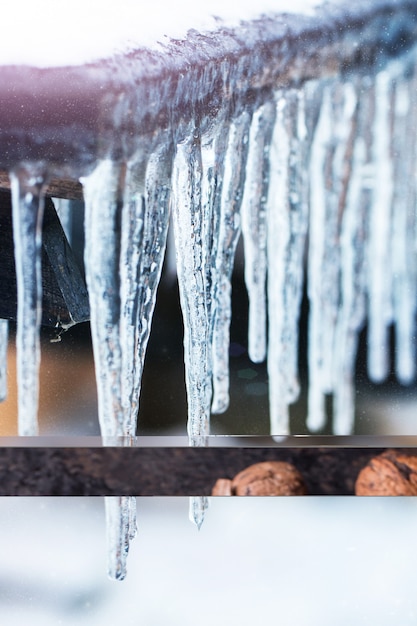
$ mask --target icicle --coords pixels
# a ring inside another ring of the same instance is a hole
[[[285,282],[285,289],[287,305],[285,322],[287,330],[288,355],[287,360],[287,386],[286,393],[289,404],[298,400],[300,389],[298,374],[298,340],[300,309],[303,291],[305,250],[308,221],[308,185],[306,179],[307,143],[307,132],[305,114],[305,91],[292,91],[288,97],[288,106],[286,107],[289,138],[289,146],[288,197],[290,213],[290,244],[286,269],[287,275]]]
[[[286,301],[286,289],[288,250],[290,242],[289,189],[288,171],[290,147],[290,137],[285,126],[284,111],[287,104],[282,96],[277,105],[277,115],[270,148],[270,175],[267,208],[267,241],[268,263],[268,317],[269,327],[268,360],[270,411],[271,435],[289,435],[288,390],[288,342],[290,338],[286,336],[286,319],[290,303]]]
[[[194,523],[197,527],[199,531],[205,518],[205,513],[208,507],[209,503],[208,498],[203,496],[191,496],[189,499],[189,517],[190,521]]]
[[[122,352],[120,328],[120,293],[119,260],[120,235],[119,216],[120,204],[119,199],[120,167],[108,159],[101,162],[90,176],[82,181],[84,189],[85,207],[85,255],[86,277],[89,293],[92,336],[97,385],[99,420],[104,445],[112,445],[117,437],[130,436],[131,432],[126,430],[126,422],[123,409],[122,360]],[[130,527],[131,518],[128,509],[133,505],[128,497],[105,497],[109,562],[108,571],[110,578],[122,580],[126,573],[126,559],[129,546],[129,537],[134,533]]]
[[[367,193],[364,189],[364,179],[369,151],[369,144],[366,140],[369,125],[372,118],[369,94],[365,85],[362,81],[357,88],[357,95],[361,94],[359,105],[359,121],[357,106],[352,118],[350,136],[346,147],[344,185],[341,196],[343,213],[340,242],[341,254],[341,303],[336,328],[334,354],[334,409],[333,432],[337,435],[348,435],[353,432],[355,411],[355,394],[354,377],[358,335],[365,321],[366,287],[365,243],[367,235]],[[356,98],[353,93],[348,95],[348,102],[355,102]],[[345,93],[354,89],[351,84],[344,85]]]
[[[396,375],[401,384],[409,384],[415,379],[415,320],[417,301],[417,262],[414,235],[416,223],[416,172],[415,165],[417,157],[416,148],[416,110],[414,105],[416,81],[414,76],[407,82],[398,79],[395,91],[393,141],[394,185],[394,206],[392,226],[393,299],[396,342]]]
[[[114,437],[124,437],[124,417],[122,403],[122,383],[121,378],[122,368],[119,321],[120,313],[119,249],[120,245],[119,203],[120,167],[110,160],[102,160],[92,174],[83,180],[85,207],[85,258],[86,278],[90,301],[91,331],[94,355],[97,386],[99,421],[104,444],[108,438],[113,441]]]
[[[303,199],[302,188],[303,149],[302,140],[305,134],[302,102],[299,108],[299,93],[290,91],[280,98],[277,105],[277,115],[270,148],[270,180],[268,193],[267,212],[268,235],[267,240],[268,262],[268,325],[269,329],[268,362],[271,432],[274,436],[290,434],[288,405],[297,399],[299,391],[298,374],[298,323],[303,281],[303,257],[307,222],[306,203]]]
[[[217,307],[219,270],[218,259],[224,162],[228,133],[224,123],[223,110],[215,120],[203,120],[203,125],[208,127],[201,136],[194,128],[189,128],[186,136],[177,146],[172,179],[172,205],[180,298],[184,321],[184,352],[186,383],[188,402],[188,425],[189,443],[193,446],[206,445],[209,432],[210,409],[212,394],[213,333]],[[195,496],[190,499],[190,517],[200,528],[207,503],[204,497]]]
[[[202,446],[206,444],[209,428],[211,393],[211,385],[210,324],[209,320],[207,276],[205,264],[207,257],[207,243],[204,239],[204,221],[210,220],[210,216],[202,214],[202,166],[200,141],[197,132],[193,131],[177,146],[172,175],[172,208],[176,250],[178,283],[184,322],[184,354],[186,385],[188,402],[188,432],[190,445]],[[190,519],[200,528],[204,517],[205,502],[203,497],[190,497]]]
[[[368,283],[369,305],[368,316],[369,320],[368,331],[368,375],[373,382],[382,382],[386,377],[389,370],[389,344],[388,329],[393,317],[391,294],[392,284],[390,249],[391,214],[392,210],[393,186],[393,173],[392,169],[390,137],[391,97],[390,81],[388,73],[384,71],[377,75],[375,81],[375,113],[373,129],[373,149],[374,181],[373,194],[370,210],[370,224],[368,248],[368,266],[369,272]]]
[[[8,321],[2,319],[0,322],[0,401],[4,401],[7,396],[7,361],[8,339]]]
[[[143,304],[143,294],[139,297],[139,292],[143,286],[143,279],[140,273],[141,253],[145,244],[144,225],[146,210],[144,194],[144,177],[146,169],[146,163],[143,158],[128,167],[125,178],[123,201],[121,207],[120,259],[119,267],[120,277],[119,294],[120,298],[120,316],[119,321],[120,342],[122,349],[120,365],[121,369],[121,408],[123,416],[123,433],[129,437],[134,437],[136,432],[136,423],[139,401],[142,363],[137,362],[137,352],[138,336],[141,332],[143,325],[147,325],[147,317],[142,321],[138,316],[138,310]]]
[[[207,298],[208,287],[205,263],[207,258],[207,242],[204,227],[210,220],[210,216],[202,213],[201,193],[202,169],[200,140],[194,128],[183,141],[178,144],[173,168],[172,185],[172,207],[176,244],[178,282],[184,321],[184,353],[186,384],[188,403],[188,429],[190,444],[198,446],[205,445],[209,430],[212,370],[211,365],[211,342],[209,312]]]
[[[39,393],[40,342],[39,335],[42,305],[41,256],[42,226],[44,203],[45,173],[42,168],[35,165],[24,165],[10,173],[12,196],[13,226],[18,303],[17,318],[17,338],[18,418],[18,431],[20,435],[33,436],[38,434],[38,422],[37,417]]]
[[[150,156],[147,163],[140,161],[129,164],[127,169],[122,213],[120,274],[121,278],[121,342],[123,346],[122,363],[123,406],[125,417],[124,436],[134,436],[138,411],[142,376],[147,345],[149,339],[157,289],[160,279],[166,246],[169,217],[169,179],[171,168],[171,154],[168,142],[160,142],[160,146]]]
[[[130,444],[135,434],[143,367],[165,250],[169,214],[168,210],[170,162],[169,145],[164,141],[149,155],[142,151],[123,168],[109,160],[102,161],[91,175],[83,180],[86,209],[86,246],[85,251],[86,275],[90,298],[91,324],[96,370],[99,405],[99,418],[104,444]],[[110,499],[107,504],[110,528],[108,536],[109,540],[110,576],[118,579],[124,577],[126,557],[130,540],[135,535],[136,521],[134,514],[136,508],[135,497]]]
[[[229,405],[229,356],[231,309],[231,279],[237,242],[240,234],[240,207],[246,164],[250,115],[245,111],[231,123],[225,159],[220,211],[219,242],[217,257],[215,261],[217,274],[215,299],[216,305],[213,340],[213,390],[212,413],[220,413],[226,411]]]
[[[266,102],[254,113],[250,130],[245,184],[241,210],[242,228],[245,256],[245,278],[249,299],[249,319],[248,350],[249,356],[253,362],[261,362],[265,359],[266,353],[266,242],[267,237],[266,226],[266,202],[269,174],[269,162],[268,155],[275,113],[274,103]]]
[[[323,369],[323,344],[322,335],[327,329],[323,328],[322,313],[322,281],[324,277],[324,266],[326,222],[326,188],[325,165],[329,144],[332,138],[331,115],[331,96],[329,88],[324,91],[320,113],[311,150],[310,163],[310,216],[309,239],[308,272],[308,293],[310,301],[308,354],[309,370],[308,414],[307,425],[310,430],[318,430],[324,426],[326,420],[324,395],[326,387]]]
[[[105,498],[107,544],[113,548],[108,551],[108,575],[111,580],[122,580],[126,577],[127,569],[126,565],[130,540],[134,538],[136,531],[136,498],[128,496],[110,496]]]
[[[201,165],[202,169],[201,186],[201,213],[203,217],[202,224],[203,246],[203,266],[205,274],[205,282],[207,317],[209,328],[210,345],[213,339],[214,320],[217,310],[219,271],[218,262],[221,246],[220,240],[221,218],[221,201],[223,184],[224,162],[227,145],[229,128],[222,119],[219,119],[209,125],[208,129],[201,135]],[[211,351],[208,358],[212,369],[212,361],[213,355]]]
[[[346,157],[352,130],[352,120],[355,108],[355,99],[352,88],[336,81],[325,89],[324,100],[311,155],[311,203],[310,226],[309,275],[310,321],[309,328],[309,408],[308,427],[312,430],[317,430],[324,426],[326,418],[324,395],[334,390],[335,335],[341,295],[340,290],[340,225],[345,203],[346,169]]]

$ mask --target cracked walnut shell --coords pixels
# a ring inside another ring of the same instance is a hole
[[[286,462],[280,462],[268,461],[255,464],[248,467],[237,474],[233,480],[223,479],[218,480],[212,490],[212,495],[256,496],[284,496],[305,495],[307,491],[302,476],[294,466]]]
[[[391,450],[387,450],[386,452],[370,460],[367,466],[364,467],[359,474],[355,484],[355,494],[361,496],[417,496],[417,457],[405,454],[399,451]]]

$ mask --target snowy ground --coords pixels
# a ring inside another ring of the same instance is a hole
[[[235,624],[246,626],[274,621],[289,626],[345,626],[370,624],[411,626],[417,622],[417,602],[415,582],[417,503],[415,499],[297,498],[291,499],[212,499],[206,520],[200,532],[187,520],[188,504],[185,498],[143,498],[138,503],[139,533],[132,545],[128,563],[128,578],[123,582],[112,582],[106,579],[104,509],[102,500],[97,498],[2,498],[0,502],[0,621],[9,626],[28,624],[32,626],[112,624],[158,626],[199,626]]]

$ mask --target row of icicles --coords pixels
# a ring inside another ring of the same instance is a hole
[[[396,335],[396,373],[401,383],[412,382],[415,372],[416,243],[417,239],[416,200],[416,76],[395,63],[375,76],[311,81],[299,89],[280,91],[253,110],[242,107],[232,116],[226,106],[214,118],[191,120],[176,131],[174,145],[163,132],[151,141],[138,138],[136,155],[123,165],[103,158],[91,174],[82,179],[85,204],[85,262],[97,383],[99,419],[104,443],[110,445],[116,436],[131,440],[135,434],[143,365],[165,250],[170,213],[174,224],[177,270],[184,323],[184,354],[188,403],[188,429],[190,445],[205,445],[209,430],[210,412],[224,412],[229,405],[229,328],[231,316],[231,276],[238,237],[244,235],[245,277],[249,298],[248,354],[254,362],[268,361],[271,434],[278,436],[290,433],[288,406],[298,398],[298,323],[306,263],[309,304],[309,404],[307,424],[311,431],[320,430],[326,422],[325,395],[333,393],[333,433],[348,436],[354,429],[354,374],[358,334],[368,320],[369,377],[375,382],[385,379],[389,365],[389,327],[394,324]],[[49,176],[43,164],[24,164],[10,172],[11,182],[18,296],[17,357],[19,397],[19,434],[29,436],[38,434],[37,422],[41,280],[40,256],[43,192]],[[111,577],[124,578],[129,542],[136,530],[134,497],[107,498]],[[206,498],[191,498],[191,517],[199,527],[203,521]],[[0,324],[2,352],[7,347],[7,321]],[[6,392],[5,368],[0,375],[3,396]]]

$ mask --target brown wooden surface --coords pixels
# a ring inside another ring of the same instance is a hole
[[[58,179],[52,179],[46,188],[46,192],[47,196],[52,197],[76,200],[83,200],[83,193],[81,184],[77,181],[63,178]],[[10,182],[8,173],[4,171],[0,171],[0,190],[5,191],[10,191]]]
[[[182,40],[168,40],[162,49],[140,48],[93,63],[77,66],[38,68],[27,66],[0,66],[0,170],[8,171],[23,161],[41,161],[47,165],[50,175],[63,181],[87,175],[98,159],[126,160],[137,154],[140,138],[145,149],[162,141],[166,143],[178,139],[174,131],[191,121],[204,126],[227,101],[232,116],[243,106],[249,110],[272,96],[277,89],[299,86],[303,81],[359,72],[372,72],[382,69],[390,58],[406,53],[417,41],[417,17],[415,0],[352,0],[348,3],[326,2],[310,15],[282,14],[277,1],[276,15],[246,22],[234,28],[226,28],[219,22],[219,31],[208,34],[191,29]]]
[[[92,448],[64,448],[26,447],[0,448],[0,495],[23,495],[101,496],[108,495],[171,496],[210,495],[213,486],[218,478],[232,478],[240,471],[254,463],[270,460],[291,462],[302,473],[309,495],[353,495],[355,481],[359,472],[371,458],[384,451],[380,448],[343,448],[330,446],[326,448],[231,448],[147,447],[117,448],[112,447]],[[411,454],[416,449],[403,449]]]

